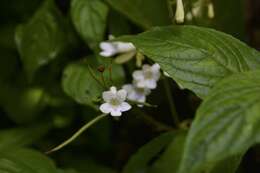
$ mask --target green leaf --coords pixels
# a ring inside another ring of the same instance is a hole
[[[93,159],[80,156],[76,156],[78,157],[74,157],[69,160],[65,161],[64,164],[65,165],[74,169],[80,173],[115,173],[116,171],[98,162]]]
[[[183,87],[191,90],[201,97],[205,97],[217,81],[231,74],[260,68],[260,53],[234,38],[229,35],[211,29],[192,26],[175,26],[173,27],[158,27],[150,31],[138,35],[121,38],[121,40],[133,42],[136,47],[144,54],[158,63],[159,63],[163,70],[167,72],[175,81]]]
[[[10,148],[9,150],[1,151],[0,152],[0,172],[7,173],[57,173],[57,170],[53,162],[50,160],[45,156],[40,153],[33,150],[18,148]]]
[[[52,0],[46,0],[33,16],[27,23],[19,25],[16,30],[15,37],[16,42],[26,73],[31,80],[38,68],[47,64],[52,60],[56,58],[63,53],[66,49],[68,45],[68,39],[69,35],[67,32],[65,21]]]
[[[160,157],[153,165],[149,172],[150,173],[176,173],[179,167],[180,162],[182,157],[184,146],[187,134],[187,133],[183,131],[179,131],[181,132],[175,134],[174,139],[169,145]]]
[[[144,173],[148,172],[149,168],[149,165],[152,160],[158,156],[161,151],[172,141],[176,133],[172,132],[168,132],[168,133],[163,134],[146,144],[137,151],[130,159],[126,165],[123,170],[123,173],[140,173],[140,172]]]
[[[110,63],[111,59],[100,57],[102,58],[96,57],[87,57],[86,61],[71,64],[66,67],[63,76],[62,84],[64,92],[68,95],[78,102],[78,103],[95,107],[93,103],[97,102],[101,96],[103,91],[107,89],[102,86],[103,83],[101,79],[102,73],[98,71],[98,68],[101,67],[105,69],[103,73],[105,83],[107,87],[113,86],[120,86],[123,82],[124,76],[124,72],[122,66]],[[111,68],[111,74],[112,82],[110,79],[110,66]]]
[[[179,173],[197,173],[204,169],[203,165],[210,163],[212,164],[228,158],[245,152],[251,146],[260,141],[259,135],[260,131],[260,71],[252,71],[233,75],[225,79],[215,86],[198,110],[195,120],[193,123],[187,138],[183,159]]]
[[[50,124],[42,123],[43,124],[38,124],[27,127],[21,127],[9,129],[1,130],[0,133],[0,151],[12,147],[22,146],[26,146],[31,144],[35,141],[40,138],[47,133],[51,126]]]
[[[108,13],[108,7],[100,0],[73,0],[71,4],[71,12],[72,20],[78,32],[84,40],[91,48],[96,49],[100,41],[104,40],[104,35],[106,27],[106,21]]]
[[[156,26],[167,25],[171,23],[168,12],[167,5],[166,1],[158,0],[106,0],[113,8],[126,16],[131,20],[142,27],[147,29],[153,26]]]
[[[10,85],[0,85],[0,102],[4,109],[8,114],[8,115],[11,119],[17,123],[27,123],[31,122],[37,118],[39,114],[47,104],[44,101],[44,92],[42,89],[38,88],[24,88],[24,86],[19,86],[18,83],[14,83],[17,85],[15,87]]]

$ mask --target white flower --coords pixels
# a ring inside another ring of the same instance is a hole
[[[130,105],[126,102],[125,102],[127,94],[127,93],[128,92],[123,89],[117,91],[116,87],[112,86],[110,89],[110,91],[107,91],[103,92],[102,96],[105,102],[100,106],[100,110],[104,113],[109,113],[113,116],[121,116],[123,111],[124,112],[127,111],[131,109],[131,105]]]
[[[134,71],[133,76],[134,80],[134,84],[139,88],[143,88],[154,89],[157,87],[157,81],[159,80],[160,76],[160,68],[159,64],[155,63],[157,64],[151,65],[153,66],[147,65],[148,64],[143,65],[142,70],[138,70]]]
[[[150,89],[146,88],[139,88],[132,84],[127,84],[123,86],[123,89],[127,91],[127,99],[132,100],[130,101],[135,101],[143,103],[146,101],[146,96],[150,94],[151,93]],[[143,106],[141,105],[137,105],[141,107]]]
[[[102,51],[101,50],[100,55],[106,57],[110,57],[115,55],[119,53],[125,53],[133,51],[137,51],[136,50],[135,46],[131,43],[129,43],[116,41],[114,42],[102,42],[100,43],[100,47]]]

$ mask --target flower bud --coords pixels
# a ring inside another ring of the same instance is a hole
[[[177,23],[183,23],[184,21],[185,15],[184,8],[182,0],[177,0],[176,5],[176,10],[175,19]]]
[[[97,70],[101,73],[103,73],[105,71],[105,67],[102,65],[98,67]]]
[[[210,19],[214,18],[215,14],[214,13],[214,7],[213,3],[210,2],[208,5],[208,16]]]

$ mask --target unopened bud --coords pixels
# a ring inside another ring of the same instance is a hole
[[[184,8],[182,0],[177,0],[176,4],[176,8],[175,19],[177,23],[183,23],[184,21],[185,15]]]
[[[208,17],[211,19],[213,19],[215,15],[214,12],[214,7],[213,3],[209,3],[208,6]]]
[[[102,66],[99,66],[97,70],[102,73],[105,71],[105,67],[101,65]]]

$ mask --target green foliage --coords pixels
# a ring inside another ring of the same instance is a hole
[[[21,148],[12,148],[12,153],[8,150],[0,150],[0,172],[17,173],[57,173],[57,170],[53,162],[50,160],[45,156],[33,150]]]
[[[251,146],[258,142],[259,142],[260,120],[259,112],[260,110],[259,94],[260,86],[260,71],[251,71],[253,72],[242,73],[234,75],[225,79],[216,85],[199,109],[188,136],[181,168],[179,172],[184,173],[188,171],[192,173],[199,172],[205,168],[204,165],[208,163],[215,163],[227,158],[244,152]]]
[[[108,7],[100,0],[73,0],[71,3],[71,14],[73,22],[77,30],[82,37],[91,48],[96,49],[98,45],[98,43],[104,40],[104,35],[106,27],[106,20],[108,13]]]
[[[246,157],[248,149],[260,143],[260,53],[237,39],[241,39],[252,45],[245,36],[250,34],[250,40],[257,42],[257,32],[253,26],[254,20],[250,14],[250,21],[246,21],[245,0],[220,0],[216,1],[200,0],[202,16],[194,16],[190,21],[186,18],[185,25],[177,25],[173,22],[176,5],[176,0],[73,0],[69,1],[57,0],[2,0],[0,8],[0,161],[0,173],[150,173],[243,173],[247,172],[254,173],[253,166],[260,168],[254,161],[254,155],[259,155],[257,150],[250,150],[253,154]],[[88,124],[101,113],[98,108],[104,102],[101,94],[112,86],[121,89],[124,84],[134,83],[133,72],[142,68],[136,65],[141,58],[144,64],[158,63],[162,68],[161,79],[166,78],[162,72],[167,72],[174,81],[164,82],[159,81],[157,87],[146,99],[146,105],[157,105],[150,107],[138,107],[140,103],[127,100],[132,106],[131,110],[123,113],[123,117],[112,117],[104,119],[78,138],[61,150],[46,156],[42,153],[65,141],[84,124]],[[183,0],[186,13],[194,11],[193,6],[198,0]],[[116,44],[107,44],[99,48],[101,42],[107,39],[111,34],[117,37]],[[123,51],[126,47],[117,41],[131,42],[135,45],[136,51]],[[208,19],[208,2],[214,3],[215,19]],[[115,57],[103,57],[99,55],[100,50],[116,53]],[[248,31],[244,30],[247,23]],[[153,138],[150,142],[146,141]]]
[[[124,74],[122,67],[118,65],[112,63],[109,59],[105,59],[96,57],[87,57],[85,61],[80,62],[71,64],[66,67],[63,76],[62,84],[64,92],[67,94],[78,102],[78,103],[86,105],[95,107],[94,103],[99,101],[101,97],[101,93],[106,90],[108,86],[114,85],[116,86],[122,84],[123,80]],[[101,72],[97,69],[104,68],[105,72]]]
[[[134,154],[128,162],[124,169],[123,173],[133,173],[144,172],[144,173],[148,171],[149,167],[148,167],[150,162],[171,142],[175,135],[175,133],[170,132],[168,133],[162,134],[162,135],[154,139],[150,142],[145,145],[141,148],[139,150],[136,154]]]
[[[131,36],[123,38],[121,40],[133,42],[140,51],[156,62],[159,63],[163,70],[167,72],[181,87],[190,89],[202,98],[208,95],[209,90],[221,79],[231,74],[260,68],[260,53],[229,35],[210,29],[192,26],[171,26],[169,27],[163,27],[154,29],[140,34],[136,36]]]
[[[27,23],[19,25],[16,30],[15,38],[18,49],[26,72],[29,78],[32,79],[35,73],[38,68],[47,64],[51,61],[56,58],[63,53],[68,48],[69,44],[68,32],[66,21],[56,7],[52,0],[46,0],[33,16]]]
[[[168,15],[167,5],[166,1],[156,0],[106,0],[113,8],[126,16],[131,20],[142,27],[147,29],[153,26],[157,26],[170,24],[170,19]]]
[[[43,123],[41,124],[33,125],[29,127],[21,127],[9,129],[4,130],[0,131],[0,141],[2,141],[0,144],[0,150],[8,149],[8,148],[12,147],[23,146],[27,146],[31,144],[36,141],[36,140],[41,138],[41,137],[47,133],[51,126],[49,123]]]

